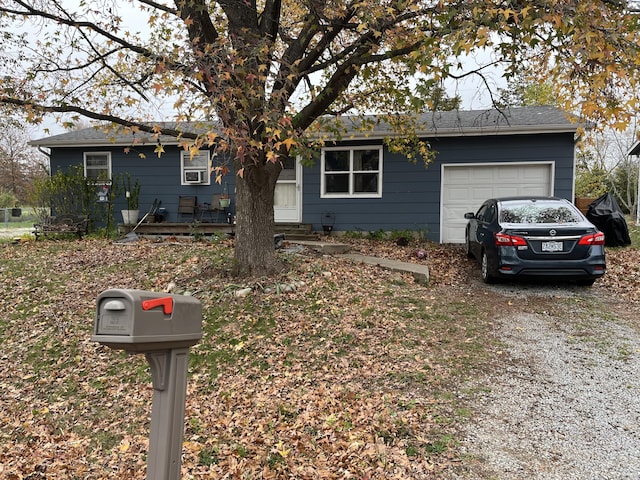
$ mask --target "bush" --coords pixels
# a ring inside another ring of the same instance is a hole
[[[104,209],[98,208],[97,199],[97,187],[92,180],[85,178],[82,166],[75,166],[65,172],[59,171],[50,177],[38,178],[34,180],[31,197],[31,201],[37,217],[41,221],[50,215],[76,214],[89,216],[91,231],[99,221],[103,221]]]
[[[0,189],[0,208],[11,208],[16,206],[18,201],[17,197],[10,191],[2,189]]]

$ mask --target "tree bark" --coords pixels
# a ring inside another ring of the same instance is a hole
[[[235,255],[237,274],[251,276],[261,276],[273,274],[281,270],[282,266],[275,253],[274,240],[274,188],[282,166],[268,162],[266,164],[252,165],[244,168],[244,173],[241,177],[237,177],[236,186],[236,220]]]

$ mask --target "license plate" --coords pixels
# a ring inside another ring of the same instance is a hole
[[[546,242],[542,242],[542,251],[545,252],[559,252],[563,251],[563,242],[557,241],[550,241]]]

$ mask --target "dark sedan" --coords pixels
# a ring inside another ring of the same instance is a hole
[[[605,274],[605,237],[575,206],[565,199],[550,197],[510,197],[486,200],[476,213],[466,213],[465,217],[468,221],[465,234],[467,256],[476,258],[480,262],[483,281],[489,283],[510,278],[539,278],[550,277],[565,280],[575,280],[578,284],[588,286]]]

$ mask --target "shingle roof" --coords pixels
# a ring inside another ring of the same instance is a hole
[[[511,108],[502,110],[493,109],[483,110],[460,110],[424,113],[420,118],[417,134],[421,137],[432,137],[511,134],[554,133],[575,133],[579,126],[576,118],[569,115],[557,108],[549,106]],[[376,123],[378,117],[369,117],[368,120],[376,124],[372,134],[365,135],[370,138],[376,134],[383,136],[390,131],[389,125],[383,121]],[[356,130],[358,125],[354,124],[348,128]],[[356,123],[360,121],[353,119]],[[355,136],[365,136],[356,134]]]
[[[421,115],[418,124],[418,135],[423,137],[543,133],[568,133],[577,131],[578,123],[568,115],[554,106],[511,108],[499,111],[495,109],[483,110],[428,112]],[[84,129],[38,139],[30,142],[32,146],[53,147],[132,145],[135,141],[139,145],[162,143],[163,144],[177,144],[176,138],[162,135],[159,140],[154,139],[152,134],[140,132],[133,134],[130,130],[123,128],[107,131],[100,127],[92,127]],[[357,132],[357,126],[363,120],[359,117],[343,117],[343,121],[350,131],[352,138],[382,138],[392,131],[389,125],[375,116],[367,116],[366,119],[374,124],[373,132]],[[174,122],[158,122],[159,127],[199,133],[216,128],[214,123],[205,124],[201,122],[184,123],[178,124]]]
[[[153,133],[139,131],[135,133],[128,127],[115,127],[107,125],[100,125],[29,141],[30,145],[46,147],[98,146],[104,146],[123,145],[128,146],[135,145],[176,144],[180,141],[175,137],[167,135],[161,135],[157,140]],[[202,133],[216,129],[216,124],[211,122],[185,122],[181,123],[173,122],[150,122],[146,124],[152,128],[157,125],[162,128],[187,132]]]
[[[435,112],[422,117],[431,117],[433,129],[478,128],[489,129],[502,127],[555,126],[577,130],[577,122],[564,112],[554,107],[548,106],[539,106],[537,107],[528,107],[512,108],[499,111],[495,109],[489,110]]]

